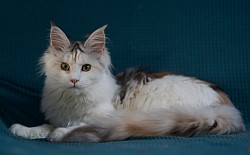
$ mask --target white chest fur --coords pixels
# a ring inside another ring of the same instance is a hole
[[[43,97],[41,105],[41,111],[45,113],[45,118],[51,122],[54,126],[61,127],[65,127],[69,125],[72,125],[83,122],[88,123],[91,119],[97,115],[102,117],[108,114],[115,109],[112,104],[112,99],[114,94],[118,87],[113,80],[102,80],[106,82],[100,82],[95,84],[84,90],[79,91],[79,90],[74,91],[70,90],[66,90],[55,84],[55,83],[51,84],[52,80],[46,79],[46,81],[43,93]]]

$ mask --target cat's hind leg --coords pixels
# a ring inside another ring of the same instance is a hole
[[[69,133],[77,128],[82,127],[86,125],[85,123],[79,123],[79,124],[67,127],[61,127],[57,128],[50,133],[47,138],[49,141],[53,141],[57,142],[58,141],[62,141],[63,138]]]
[[[33,127],[27,127],[20,124],[13,124],[10,128],[10,132],[15,135],[23,138],[30,139],[42,139],[47,138],[47,137],[54,128],[53,126],[48,124],[44,124],[39,126]]]

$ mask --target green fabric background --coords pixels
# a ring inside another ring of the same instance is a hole
[[[249,128],[250,120],[250,0],[157,0],[153,1],[139,0],[126,0],[122,1],[114,0],[93,0],[89,1],[85,0],[58,1],[48,0],[38,1],[16,0],[1,1],[0,10],[0,128],[0,154],[33,154],[59,155],[70,154],[145,154],[202,154],[206,155],[215,154],[250,154],[250,133]],[[10,124],[19,123],[29,126],[39,125],[44,122],[43,116],[39,111],[39,107],[44,77],[39,76],[38,60],[48,45],[48,38],[50,25],[49,20],[53,20],[73,39],[83,39],[85,35],[106,24],[109,25],[106,32],[110,40],[108,45],[112,58],[115,73],[132,66],[144,66],[155,71],[168,71],[196,77],[217,83],[227,92],[237,107],[242,111],[247,127],[247,132],[236,135],[204,135],[191,138],[177,137],[154,137],[130,139],[125,141],[100,143],[53,143],[42,140],[26,140],[12,136],[8,130]]]

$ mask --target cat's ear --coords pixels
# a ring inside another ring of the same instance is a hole
[[[66,35],[60,28],[56,26],[52,23],[51,22],[50,38],[50,46],[57,51],[62,51],[71,44],[70,43],[70,42]]]
[[[104,32],[106,27],[108,26],[106,25],[104,25],[104,26],[98,29],[91,34],[85,42],[84,45],[85,47],[90,49],[92,53],[93,52],[98,53],[102,53],[105,49],[105,45],[106,41],[105,32]]]

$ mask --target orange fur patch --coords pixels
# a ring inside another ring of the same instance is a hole
[[[161,136],[161,133],[157,133],[156,131],[152,130],[151,130],[145,126],[148,126],[149,124],[145,124],[145,125],[142,124],[138,125],[133,123],[129,123],[127,124],[126,125],[126,130],[131,133],[133,133],[133,136]],[[151,125],[154,126],[154,124],[150,124]]]
[[[151,78],[155,79],[159,79],[165,76],[169,75],[173,75],[173,73],[165,72],[154,72],[156,73],[152,73],[150,74]]]
[[[218,93],[218,102],[223,105],[229,104],[227,105],[233,105],[227,94],[220,88],[214,84],[209,83],[209,85],[214,91]]]

